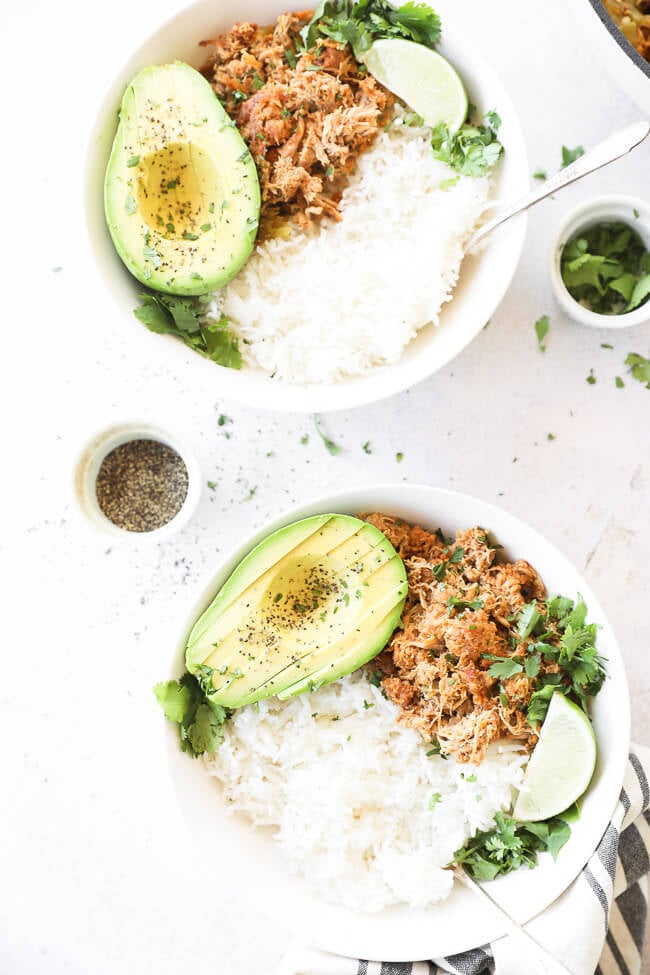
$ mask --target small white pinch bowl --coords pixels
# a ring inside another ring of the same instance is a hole
[[[554,294],[563,311],[576,322],[595,328],[621,329],[643,324],[650,319],[650,300],[630,312],[609,315],[596,313],[582,305],[569,294],[561,276],[561,259],[564,248],[572,239],[596,224],[604,222],[624,222],[638,233],[648,250],[650,250],[650,203],[642,199],[624,195],[604,195],[591,198],[578,206],[565,215],[554,236],[549,257],[549,273]]]
[[[116,423],[93,434],[85,444],[79,455],[73,471],[74,492],[78,508],[92,526],[108,538],[133,544],[154,543],[165,541],[178,532],[187,524],[197,508],[202,488],[201,470],[193,450],[183,438],[175,433],[144,420],[128,420]],[[140,439],[158,441],[174,450],[181,458],[186,468],[188,477],[188,489],[184,502],[174,517],[159,528],[149,531],[132,531],[119,527],[106,516],[98,503],[95,484],[102,462],[111,451],[126,443]]]

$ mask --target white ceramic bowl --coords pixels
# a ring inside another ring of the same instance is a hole
[[[81,451],[74,468],[73,476],[75,497],[80,511],[94,528],[116,541],[122,541],[133,545],[157,543],[166,540],[183,528],[195,512],[202,490],[202,482],[200,468],[193,452],[185,440],[179,435],[143,420],[126,420],[112,425],[99,431],[90,437]],[[122,444],[139,439],[156,440],[172,448],[182,459],[187,471],[188,489],[184,502],[174,517],[159,528],[151,531],[137,532],[124,529],[113,523],[103,512],[97,500],[95,484],[102,462],[111,451]]]
[[[572,564],[539,533],[510,514],[481,500],[438,488],[400,484],[356,488],[323,497],[294,508],[260,528],[219,564],[191,605],[180,628],[169,675],[178,678],[184,670],[184,648],[191,627],[244,555],[270,532],[297,519],[324,512],[356,513],[381,510],[447,533],[479,524],[492,532],[504,546],[507,559],[527,558],[539,571],[549,590],[573,596],[580,591],[587,602],[590,620],[600,624],[598,647],[607,661],[609,677],[593,705],[592,715],[599,748],[597,770],[582,804],[582,814],[555,865],[547,855],[534,871],[523,869],[491,883],[490,892],[519,923],[525,923],[547,907],[578,874],[598,844],[616,804],[626,767],[630,729],[629,697],[622,659],[614,634],[593,591]],[[305,888],[304,883],[290,875],[267,830],[255,830],[242,817],[230,815],[220,788],[199,763],[180,751],[177,729],[160,716],[173,787],[189,828],[215,878],[226,878],[258,912],[271,915],[281,927],[299,933],[300,940],[351,957],[399,961],[429,958],[456,953],[492,940],[506,933],[502,917],[457,883],[447,901],[423,911],[395,906],[375,914],[364,914],[327,904]]]
[[[275,380],[261,370],[246,368],[239,371],[224,368],[193,353],[174,337],[151,334],[147,338],[151,354],[186,386],[202,384],[219,390],[220,395],[257,408],[293,412],[321,412],[363,405],[392,395],[428,377],[456,356],[481,330],[502,299],[513,277],[524,240],[526,219],[523,215],[492,235],[481,254],[466,258],[453,300],[444,306],[439,327],[428,326],[410,343],[398,363],[335,384],[306,386]],[[90,244],[105,282],[121,313],[115,324],[127,346],[136,330],[144,328],[132,315],[143,287],[129,275],[116,253],[106,228],[103,211],[103,177],[116,126],[117,112],[123,90],[135,73],[146,65],[180,59],[198,67],[205,61],[206,51],[198,46],[200,39],[211,38],[244,18],[268,24],[287,8],[287,0],[246,0],[246,4],[228,0],[216,6],[211,0],[199,0],[165,24],[136,49],[129,61],[121,68],[99,110],[88,153],[85,190],[87,222]],[[457,0],[442,0],[434,5],[442,17],[444,42],[439,48],[457,67],[466,84],[470,100],[482,111],[497,109],[503,121],[500,135],[506,150],[498,171],[498,187],[511,199],[523,194],[530,184],[522,129],[511,101],[491,65],[479,54],[480,37],[471,42],[471,19],[462,33],[444,32],[445,10],[457,8]]]
[[[586,308],[573,298],[566,289],[561,274],[561,258],[563,249],[572,238],[600,222],[620,221],[630,225],[640,236],[646,247],[650,251],[650,204],[643,199],[622,195],[607,195],[591,198],[566,214],[554,236],[549,257],[549,272],[555,297],[566,314],[581,324],[598,328],[620,329],[642,324],[650,319],[650,301],[629,312],[617,315],[598,314]]]

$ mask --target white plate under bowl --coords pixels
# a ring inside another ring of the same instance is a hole
[[[126,271],[114,248],[105,225],[103,209],[103,177],[115,131],[120,100],[127,83],[144,66],[181,59],[198,68],[206,59],[206,49],[198,46],[199,41],[227,30],[234,22],[246,19],[268,24],[287,8],[286,0],[224,0],[219,5],[210,0],[199,0],[165,24],[143,43],[119,72],[99,110],[91,140],[86,166],[85,207],[91,248],[105,282],[122,314],[115,324],[132,353],[146,355],[177,376],[183,384],[212,386],[222,396],[259,409],[298,412],[323,412],[365,405],[402,391],[436,372],[459,353],[482,329],[502,299],[514,275],[525,236],[526,216],[520,216],[491,236],[481,254],[465,259],[453,299],[443,307],[440,327],[428,326],[411,342],[398,362],[358,377],[327,385],[300,385],[274,379],[260,369],[244,367],[241,371],[224,368],[198,355],[170,336],[147,334],[145,344],[134,334],[145,327],[132,316],[143,286]],[[445,32],[445,11],[458,18],[459,0],[442,0],[434,4],[443,21],[443,42],[438,49],[456,65],[467,87],[469,98],[481,112],[496,109],[503,120],[500,135],[506,150],[498,170],[496,191],[512,199],[522,195],[529,187],[528,165],[522,131],[513,104],[491,65],[479,54],[480,36],[472,43],[471,4],[467,1],[467,19],[462,31],[454,27]]]
[[[573,596],[582,592],[589,608],[589,620],[599,624],[598,648],[607,660],[608,678],[593,704],[592,714],[599,750],[597,769],[582,806],[582,814],[556,864],[546,854],[535,870],[523,869],[490,883],[489,891],[522,924],[539,914],[565,890],[590,857],[605,830],[619,795],[627,759],[630,729],[629,695],[621,655],[613,632],[595,595],[576,568],[536,530],[504,511],[479,499],[429,486],[394,484],[346,490],[297,506],[243,540],[240,546],[221,562],[188,611],[175,651],[170,676],[179,677],[184,669],[184,649],[189,630],[243,556],[268,533],[302,517],[329,512],[349,513],[383,511],[449,534],[479,524],[492,532],[504,547],[507,559],[525,558],[538,569],[549,590]],[[219,784],[207,775],[200,761],[194,761],[180,751],[176,727],[164,722],[165,741],[174,789],[190,830],[217,879],[225,877],[258,912],[271,916],[283,928],[299,934],[300,940],[347,956],[390,961],[419,960],[457,953],[491,941],[506,933],[500,914],[457,883],[447,901],[426,909],[392,907],[370,915],[329,904],[308,890],[304,882],[290,874],[268,830],[255,830],[244,818],[229,814]]]

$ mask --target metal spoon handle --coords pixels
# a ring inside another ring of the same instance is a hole
[[[471,251],[478,242],[511,217],[527,209],[548,196],[629,152],[644,140],[650,132],[650,124],[646,121],[640,121],[614,133],[566,167],[562,169],[531,192],[511,205],[505,208],[473,234],[466,246],[466,251]]]
[[[489,903],[500,912],[508,927],[508,933],[514,938],[527,945],[527,955],[521,960],[525,962],[525,969],[528,975],[572,975],[568,968],[564,965],[544,947],[540,944],[522,927],[488,894],[484,888],[470,877],[460,865],[455,865],[453,872],[457,880],[469,888],[478,896]]]

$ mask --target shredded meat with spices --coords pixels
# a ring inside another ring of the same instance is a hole
[[[650,61],[650,0],[603,0],[604,5],[610,15],[626,38],[646,60]]]
[[[354,58],[350,49],[326,38],[313,50],[300,52],[299,31],[311,17],[311,11],[282,14],[274,25],[264,28],[252,23],[239,23],[225,34],[203,44],[214,48],[202,70],[247,143],[257,166],[262,191],[261,230],[267,237],[281,232],[290,218],[304,226],[325,216],[340,220],[338,206],[345,181],[354,168],[357,157],[372,145],[394,99]]]
[[[386,535],[405,562],[409,591],[402,619],[403,628],[395,631],[386,649],[370,665],[380,670],[382,687],[387,697],[401,708],[400,722],[419,731],[425,739],[437,742],[443,754],[453,755],[459,762],[481,763],[491,742],[507,737],[518,739],[531,750],[538,737],[527,722],[526,710],[535,686],[524,671],[501,681],[487,673],[495,658],[508,658],[514,654],[514,618],[526,603],[536,600],[540,611],[545,612],[545,586],[536,571],[527,561],[495,562],[496,551],[483,528],[477,527],[457,533],[455,542],[390,516],[373,514],[363,516]],[[539,673],[558,673],[558,664],[541,659]],[[524,660],[528,649],[528,640],[518,640],[515,652]],[[550,643],[559,638],[557,632],[544,636]]]

